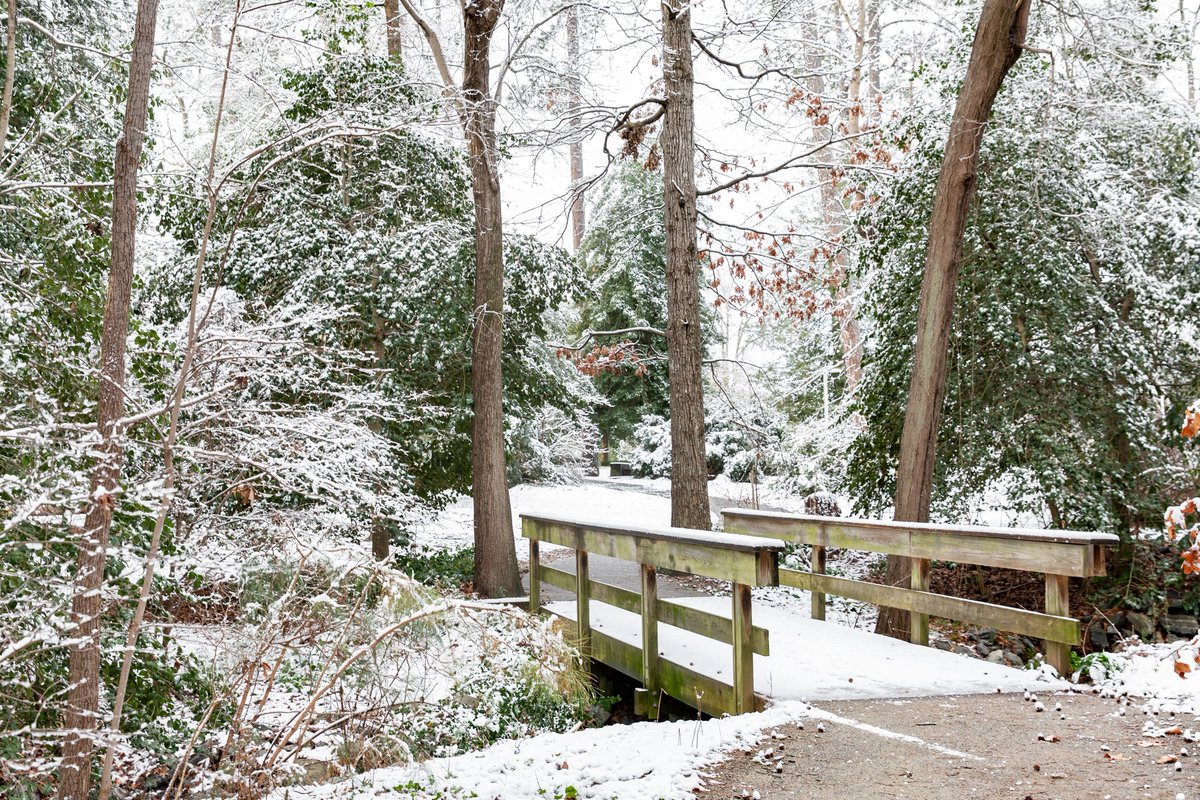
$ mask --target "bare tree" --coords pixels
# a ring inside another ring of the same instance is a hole
[[[402,28],[403,19],[399,0],[384,0],[386,43],[388,55],[394,59],[400,59],[402,55]]]
[[[933,202],[921,290],[912,374],[905,413],[897,473],[894,519],[902,521],[928,522],[942,401],[944,397],[948,346],[956,286],[962,259],[962,246],[968,211],[976,186],[977,162],[988,117],[1003,80],[1023,50],[1030,6],[1029,0],[986,0],[982,9],[964,81],[954,111]],[[899,638],[909,638],[909,614],[900,610],[883,608],[875,632]],[[887,582],[892,585],[908,585],[912,579],[909,560],[893,556],[888,559]],[[927,576],[916,576],[922,585]]]
[[[579,7],[573,4],[566,13],[567,61],[568,120],[571,136],[569,147],[570,177],[572,190],[570,207],[572,226],[572,240],[574,252],[579,252],[585,230],[585,202],[583,182],[583,142],[581,137],[582,119],[582,80],[580,60],[579,21]]]
[[[7,0],[7,28],[5,73],[2,94],[0,101],[0,155],[2,155],[6,145],[11,117],[11,111],[15,73],[16,51],[17,13],[17,0]]]
[[[472,340],[472,488],[474,515],[475,587],[481,595],[493,597],[519,594],[521,586],[514,545],[507,478],[504,433],[502,355],[504,279],[503,227],[496,127],[496,98],[492,95],[490,48],[505,0],[480,0],[463,5],[464,49],[461,93],[456,90],[439,37],[410,0],[399,0],[426,38],[446,91],[457,96],[456,107],[468,149],[475,214],[476,273],[474,287],[474,322]]]
[[[662,0],[664,118],[661,145],[662,149],[667,258],[667,336],[671,441],[671,525],[705,530],[711,527],[704,431],[703,374],[703,348],[700,314],[701,304],[698,275],[694,128],[695,124],[692,46],[691,5],[687,0]]]
[[[118,495],[122,460],[121,425],[125,402],[125,363],[136,238],[138,170],[146,126],[158,4],[157,0],[139,0],[130,63],[127,99],[122,132],[115,146],[111,259],[101,339],[97,428],[100,439],[96,463],[92,471],[90,499],[81,539],[72,612],[76,640],[69,655],[69,691],[64,723],[67,731],[60,774],[59,797],[65,800],[87,800],[100,690],[100,628],[102,609],[101,589],[114,507]]]

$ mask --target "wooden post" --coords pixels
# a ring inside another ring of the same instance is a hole
[[[1060,616],[1070,616],[1069,607],[1069,585],[1067,576],[1047,573],[1045,577],[1046,596],[1045,607],[1045,613]],[[1048,640],[1044,640],[1044,646],[1046,662],[1055,668],[1061,676],[1065,677],[1069,674],[1070,663],[1069,659],[1070,647],[1065,643]]]
[[[656,719],[658,710],[661,686],[659,671],[659,658],[657,604],[657,573],[654,566],[642,564],[641,569],[641,601],[642,665],[644,714],[649,718]]]
[[[911,563],[911,571],[910,588],[916,591],[928,592],[930,583],[930,559],[912,558]],[[927,614],[910,612],[910,642],[925,646],[929,644],[929,618]]]
[[[590,634],[590,595],[588,559],[588,552],[584,550],[576,550],[576,589],[577,611],[577,633],[579,641],[580,652],[584,660],[585,670],[590,668],[589,662],[591,657]]]
[[[530,538],[529,543],[529,600],[528,611],[532,614],[540,612],[540,571],[539,540]]]
[[[811,553],[811,571],[816,574],[824,574],[826,570],[826,547],[819,545],[813,545]],[[813,591],[812,595],[811,618],[815,620],[826,620],[826,594]]]
[[[755,710],[753,661],[753,653],[751,641],[752,625],[752,602],[751,587],[744,584],[734,583],[733,591],[733,668],[735,703],[735,713],[747,713]]]

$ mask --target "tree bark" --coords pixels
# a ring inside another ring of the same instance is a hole
[[[463,103],[464,125],[471,167],[475,217],[476,273],[475,277],[472,373],[473,412],[472,451],[475,557],[475,589],[485,597],[515,596],[521,589],[514,544],[505,457],[502,364],[504,270],[502,214],[495,127],[495,104],[490,92],[490,43],[505,0],[478,0],[464,5],[464,50]]]
[[[1029,15],[1029,0],[985,0],[966,72],[954,112],[933,202],[918,315],[912,374],[906,407],[897,474],[894,518],[899,521],[928,522],[942,401],[944,397],[948,344],[968,210],[976,187],[977,162],[987,119],[1003,80],[1022,52]],[[875,632],[908,639],[909,615],[901,610],[881,608]],[[911,576],[907,558],[889,557],[886,581],[892,585],[908,585]]]
[[[671,486],[671,517],[673,526],[703,529],[711,528],[704,433],[703,364],[696,227],[697,219],[694,154],[694,79],[692,55],[692,33],[689,0],[662,0],[663,48],[663,73],[666,102],[662,140],[667,259],[667,340],[672,459]]]
[[[390,58],[400,59],[402,55],[402,18],[399,0],[384,0],[386,39],[387,52]]]
[[[567,87],[568,91],[568,123],[571,133],[569,148],[570,176],[572,191],[571,207],[573,251],[578,254],[585,231],[585,200],[582,186],[583,172],[583,153],[581,131],[582,77],[580,71],[579,20],[578,6],[571,6],[566,13],[566,26],[568,61]]]
[[[6,25],[7,29],[5,74],[2,93],[0,100],[0,156],[2,156],[6,146],[11,116],[11,111],[15,74],[17,22],[17,0],[7,0],[7,16]]]
[[[138,168],[144,141],[158,4],[157,0],[139,0],[130,62],[128,92],[122,132],[115,147],[110,271],[101,337],[97,419],[100,442],[96,464],[92,469],[90,500],[81,537],[72,610],[76,641],[69,653],[69,687],[64,723],[67,732],[60,772],[59,797],[63,800],[87,800],[100,690],[100,631],[103,575],[114,508],[118,491],[123,453],[120,424],[125,405],[125,362],[136,237]]]

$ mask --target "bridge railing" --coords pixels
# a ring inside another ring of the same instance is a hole
[[[824,620],[828,593],[910,612],[910,641],[928,646],[930,615],[1043,639],[1046,660],[1062,674],[1068,673],[1070,647],[1081,643],[1080,622],[1069,615],[1068,578],[1105,575],[1105,547],[1118,543],[1117,536],[1103,533],[961,526],[798,515],[742,509],[727,509],[722,512],[725,532],[774,538],[811,547],[811,572],[780,568],[779,584],[812,591],[812,619]],[[1045,574],[1045,613],[936,594],[929,591],[930,567],[933,560],[1011,569]],[[826,549],[830,547],[909,557],[912,566],[910,587],[903,588],[826,575]]]
[[[784,545],[776,540],[678,528],[613,527],[576,519],[522,514],[522,533],[529,541],[529,610],[543,610],[540,585],[544,582],[576,594],[574,625],[582,653],[642,682],[636,697],[639,712],[655,717],[661,691],[712,715],[753,711],[760,705],[754,693],[753,654],[769,654],[768,631],[752,624],[751,586],[778,585],[778,555]],[[658,644],[658,622],[670,625],[732,646],[732,683],[727,683],[661,656]],[[657,597],[657,574],[660,569],[729,581],[733,584],[731,619]],[[591,604],[595,601],[640,615],[642,647],[637,647],[591,626]],[[592,554],[638,563],[641,568],[641,593],[590,578],[588,557]],[[575,574],[540,563],[540,544],[544,542],[575,550]]]

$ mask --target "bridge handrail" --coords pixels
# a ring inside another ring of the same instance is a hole
[[[910,611],[910,641],[928,645],[928,616],[933,615],[1043,638],[1048,662],[1065,675],[1069,662],[1069,647],[1080,643],[1079,621],[1069,616],[1068,578],[1105,575],[1104,548],[1119,541],[1115,535],[1095,532],[1057,531],[888,521],[804,515],[743,509],[722,510],[725,532],[775,538],[812,547],[811,572],[780,569],[780,583],[812,591],[813,619],[824,619],[827,593]],[[929,569],[933,560],[997,567],[1045,574],[1046,614],[936,594],[929,591]],[[824,575],[827,548],[859,550],[907,557],[912,564],[912,577],[908,589]]]
[[[600,647],[629,673],[636,672],[644,687],[636,696],[640,709],[651,715],[656,712],[660,690],[686,702],[695,702],[689,693],[702,686],[710,709],[738,713],[755,710],[753,654],[768,650],[767,632],[752,625],[751,586],[779,585],[778,556],[784,545],[777,539],[688,529],[614,525],[561,515],[521,514],[522,535],[529,540],[530,611],[541,610],[540,587],[543,582],[569,589],[573,578],[576,597],[576,630],[584,657],[592,656],[594,646]],[[658,622],[673,625],[733,646],[733,687],[666,660],[658,652]],[[733,585],[732,620],[657,598],[657,570],[662,569],[730,581]],[[640,651],[590,628],[590,602],[594,600],[641,615],[642,646]],[[591,553],[641,564],[641,594],[590,579],[588,558]],[[540,564],[540,542],[572,548],[576,554],[575,575]]]

